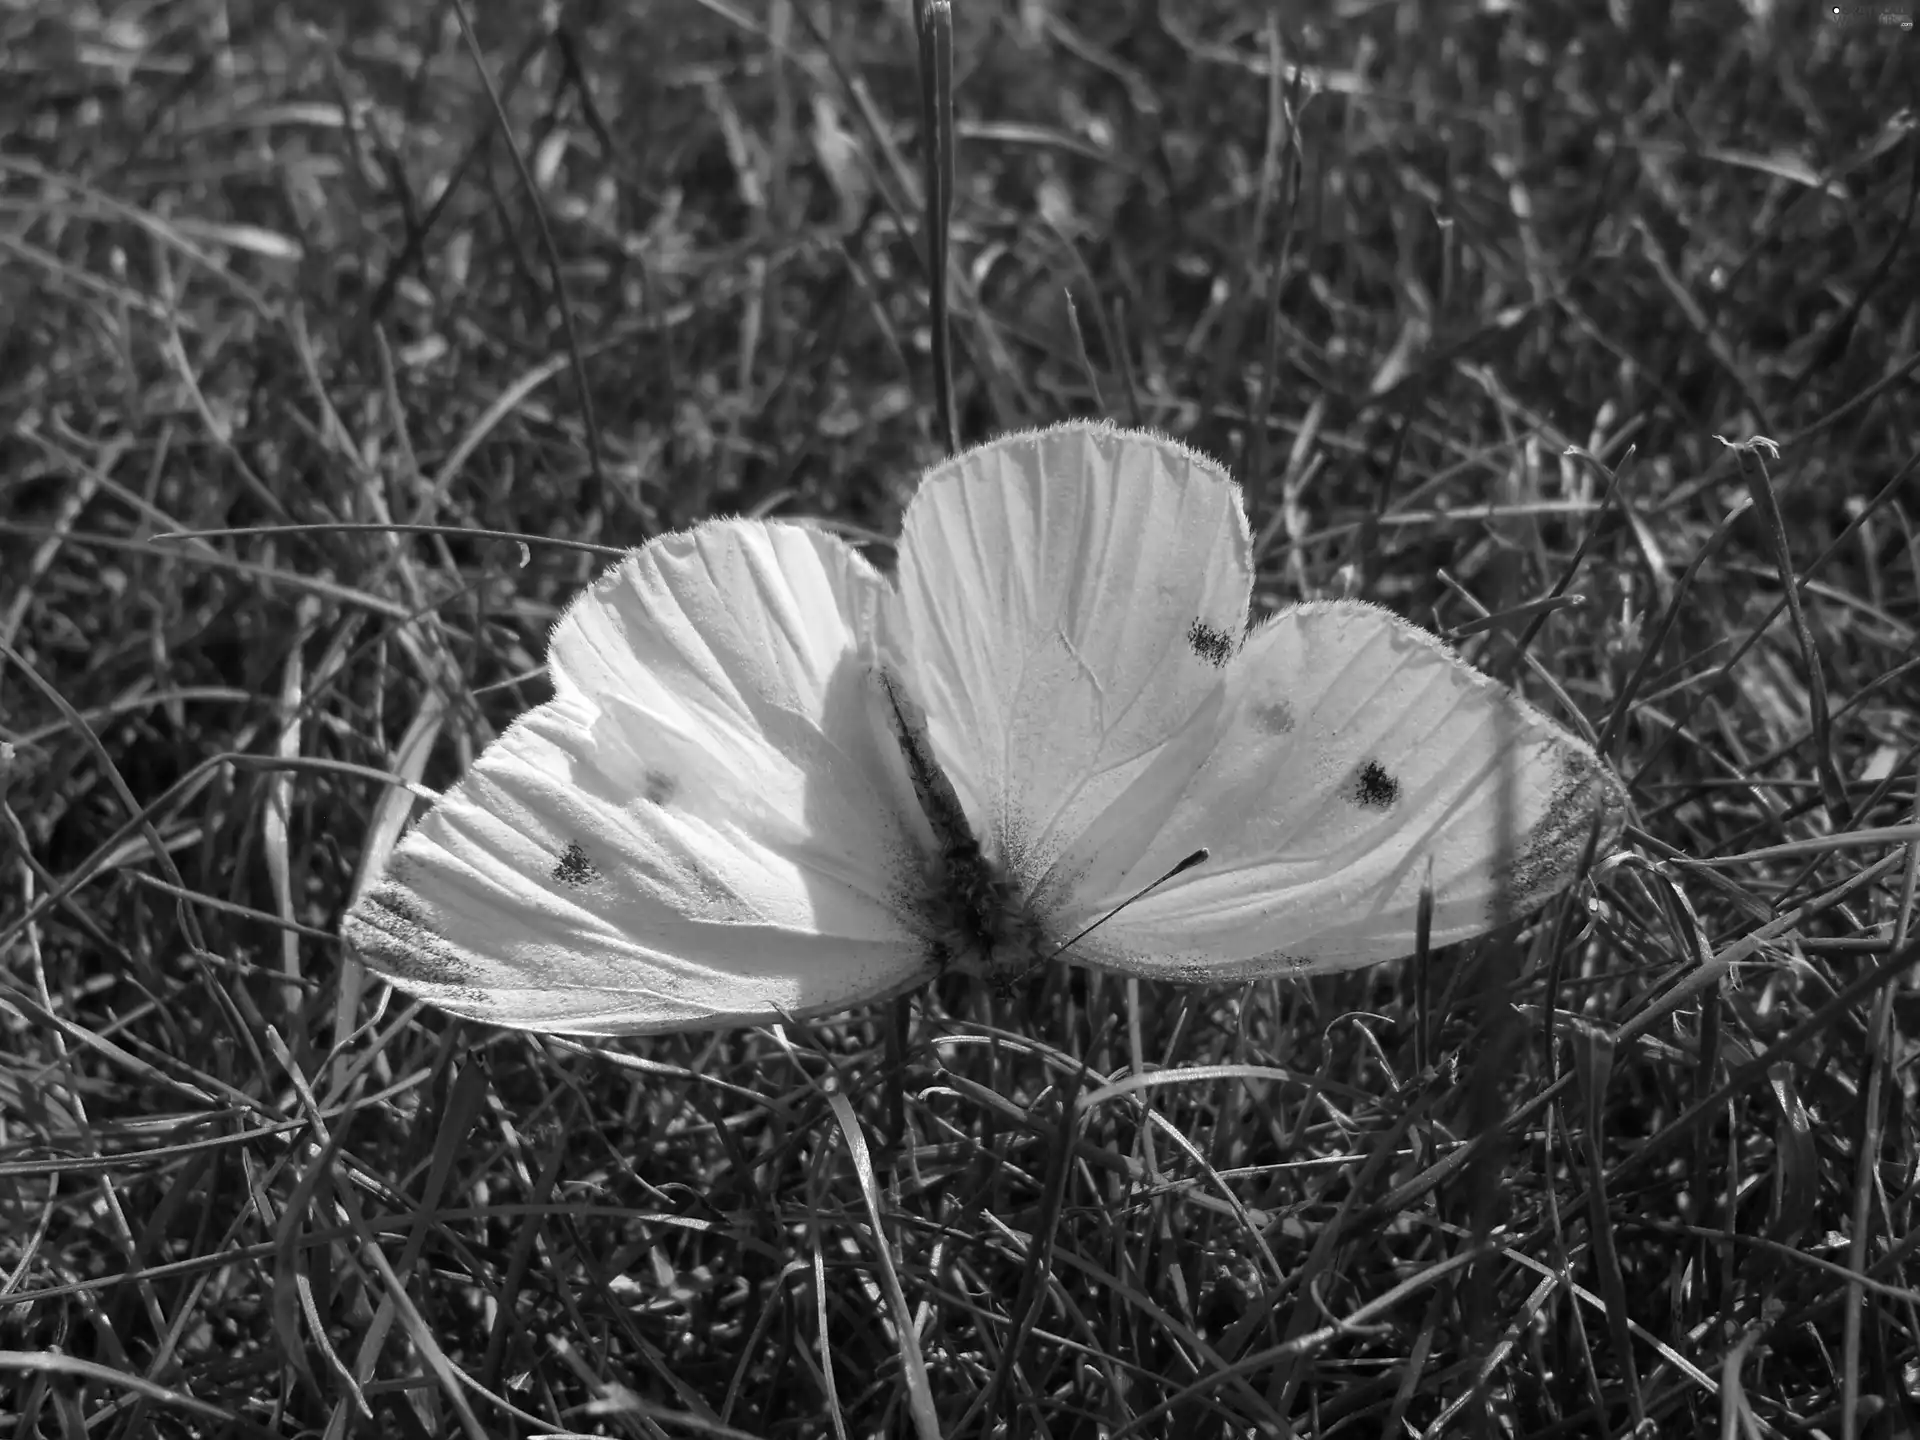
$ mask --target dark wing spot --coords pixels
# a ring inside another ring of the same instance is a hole
[[[1253,713],[1254,724],[1262,732],[1271,736],[1287,735],[1295,728],[1296,720],[1293,708],[1287,701],[1281,700],[1255,707]]]
[[[1347,797],[1363,809],[1386,810],[1393,808],[1399,797],[1399,782],[1376,760],[1371,759],[1362,763],[1355,771]]]
[[[678,792],[678,783],[674,776],[658,770],[650,770],[645,773],[643,795],[648,802],[657,806],[663,806],[670,802]]]
[[[554,883],[572,888],[584,887],[598,878],[598,873],[581,845],[577,841],[570,843],[550,874]]]
[[[1188,631],[1187,640],[1189,647],[1197,657],[1217,668],[1224,666],[1234,653],[1236,646],[1233,637],[1197,618]]]

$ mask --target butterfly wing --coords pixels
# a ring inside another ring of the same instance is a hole
[[[1602,846],[1618,835],[1626,805],[1618,780],[1590,746],[1460,659],[1432,635],[1371,604],[1336,600],[1295,606],[1258,627],[1223,671],[1225,701],[1206,755],[1169,808],[1118,809],[1062,860],[1061,874],[1075,880],[1072,920],[1090,923],[1199,847],[1208,859],[1131,904],[1075,947],[1076,958],[1107,968],[1190,982],[1339,969],[1405,956],[1414,950],[1420,890],[1430,881],[1434,898],[1430,940],[1435,946],[1465,939],[1525,914],[1571,882],[1596,822]]]
[[[557,623],[548,658],[556,698],[519,718],[399,844],[384,876],[348,914],[345,937],[374,972],[460,1016],[520,1028],[579,1034],[632,1033],[752,1023],[841,1009],[918,986],[935,968],[918,915],[931,839],[875,705],[869,646],[886,582],[837,538],[795,525],[723,520],[655,540],[603,574]]]
[[[1246,629],[1251,576],[1250,539],[1238,489],[1215,465],[1171,440],[1078,421],[1038,432],[1016,433],[967,452],[928,473],[904,515],[898,576],[899,600],[884,621],[890,661],[927,714],[932,746],[985,848],[1002,860],[1019,890],[1031,892],[1060,853],[1139,783],[1165,745],[1218,703],[1217,663],[1233,650]]]
[[[1623,805],[1616,779],[1589,747],[1460,660],[1430,635],[1374,606],[1347,602],[1302,605],[1245,634],[1253,566],[1240,490],[1217,465],[1169,440],[1101,425],[1074,424],[993,441],[930,473],[903,522],[898,603],[883,622],[889,658],[926,709],[932,746],[984,845],[1003,863],[1014,890],[1057,944],[1102,920],[1069,954],[1090,964],[1191,982],[1363,965],[1412,952],[1419,891],[1432,863],[1436,945],[1483,932],[1569,883],[1596,813],[1606,842],[1618,831]],[[1158,885],[1183,859],[1204,847],[1207,860]]]

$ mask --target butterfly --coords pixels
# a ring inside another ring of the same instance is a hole
[[[569,605],[550,637],[551,700],[519,717],[406,835],[344,922],[344,938],[374,973],[458,1016],[529,1030],[596,1035],[713,1028],[824,1014],[895,996],[954,969],[1007,986],[1054,956],[1153,980],[1224,982],[1343,969],[1411,954],[1423,889],[1431,887],[1431,944],[1458,942],[1525,914],[1572,882],[1595,831],[1602,846],[1619,834],[1626,800],[1616,775],[1588,744],[1467,664],[1431,634],[1368,602],[1308,601],[1249,625],[1253,547],[1239,487],[1212,460],[1159,435],[1077,422],[997,438],[931,469],[906,508],[891,581],[841,538],[803,524],[723,518],[651,540],[611,567]]]

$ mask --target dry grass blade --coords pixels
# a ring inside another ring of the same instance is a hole
[[[1587,1168],[1587,1199],[1594,1267],[1598,1272],[1613,1353],[1621,1370],[1635,1428],[1645,1427],[1647,1420],[1646,1402],[1633,1353],[1626,1288],[1605,1180],[1606,1126],[1605,1092],[1613,1071],[1614,1049],[1611,1037],[1589,1025],[1574,1025],[1567,1035],[1572,1058],[1569,1068],[1579,1098],[1580,1130]]]
[[[539,191],[520,146],[514,139],[509,118],[463,0],[453,0],[451,6],[518,175],[541,241],[554,291],[555,309],[566,344],[566,357],[574,372],[590,468],[596,483],[606,486],[601,441],[585,364],[563,278],[561,257],[539,197]]]
[[[924,174],[924,230],[930,310],[933,387],[938,433],[949,454],[960,448],[954,402],[948,275],[955,178],[953,91],[953,13],[951,0],[914,0],[915,27],[918,32]]]
[[[1866,1273],[1874,1240],[1876,1212],[1884,1210],[1885,1200],[1878,1169],[1887,1140],[1886,1097],[1895,1060],[1893,1052],[1893,985],[1877,990],[1864,1037],[1868,1071],[1864,1093],[1864,1119],[1855,1171],[1848,1266],[1856,1276]],[[1856,1440],[1859,1430],[1865,1319],[1875,1311],[1878,1301],[1868,1301],[1862,1282],[1850,1279],[1843,1315],[1841,1414],[1844,1440]],[[1902,949],[1909,943],[1916,918],[1920,918],[1920,839],[1907,843],[1904,879],[1889,926],[1893,948]],[[1913,818],[1920,823],[1920,762],[1916,762]]]
[[[875,1174],[860,1122],[843,1093],[834,1089],[826,1098],[853,1160],[866,1210],[877,1272],[891,1315],[912,1421],[920,1440],[939,1440],[943,1433],[920,1346],[917,1320],[901,1288]]]
[[[1845,827],[1851,822],[1851,807],[1833,762],[1833,741],[1829,723],[1824,666],[1801,605],[1800,582],[1793,563],[1792,551],[1771,477],[1760,452],[1764,449],[1779,454],[1772,442],[1758,437],[1733,448],[1738,451],[1752,501],[1763,519],[1782,585],[1783,598],[1806,671],[1815,766],[1828,810],[1836,826]]]

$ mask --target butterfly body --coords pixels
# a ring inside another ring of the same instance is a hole
[[[955,790],[932,751],[926,716],[905,692],[898,677],[882,667],[873,676],[883,691],[889,724],[907,768],[918,803],[932,831],[937,850],[925,868],[925,889],[916,908],[928,918],[936,966],[983,977],[1004,991],[1046,957],[1046,933],[998,859],[988,856],[974,832]]]
[[[1250,625],[1251,541],[1237,486],[1212,462],[1164,438],[1081,422],[1002,438],[933,469],[908,507],[893,581],[836,538],[794,523],[719,520],[650,542],[597,580],[556,625],[549,656],[556,698],[518,720],[401,843],[385,876],[348,915],[346,937],[372,969],[455,1013],[525,1028],[596,1034],[703,1027],[827,1012],[911,990],[945,969],[980,975],[1004,989],[1051,956],[1182,982],[1240,980],[1370,963],[1411,952],[1421,888],[1433,886],[1435,945],[1514,919],[1572,880],[1590,833],[1611,841],[1625,808],[1618,782],[1593,750],[1396,616],[1361,602],[1309,602]]]

